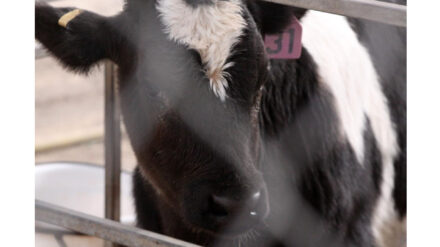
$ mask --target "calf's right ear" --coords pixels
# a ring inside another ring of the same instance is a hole
[[[35,10],[35,36],[51,54],[57,58],[65,67],[76,72],[88,72],[91,67],[99,61],[105,58],[110,58],[111,39],[109,39],[109,31],[107,18],[98,15],[88,11],[73,11],[75,8],[54,8],[46,4],[40,3],[36,3]],[[64,25],[58,21],[64,16]]]

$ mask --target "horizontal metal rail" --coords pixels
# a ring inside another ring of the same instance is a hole
[[[403,27],[406,27],[406,20],[407,7],[403,5],[372,0],[263,0],[265,1],[302,8],[320,11],[335,14],[356,18],[360,18]]]
[[[196,245],[176,239],[163,235],[119,223],[114,221],[93,216],[61,207],[48,203],[39,200],[35,200],[35,220],[55,225],[88,235],[95,236],[110,241],[127,246],[161,246],[184,247],[198,247]]]

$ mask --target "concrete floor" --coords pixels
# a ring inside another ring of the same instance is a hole
[[[104,102],[103,93],[104,87],[103,66],[96,68],[87,76],[74,74],[65,70],[51,57],[36,60],[35,67],[35,109],[36,113],[35,124],[35,140],[36,150],[35,157],[37,163],[60,161],[73,161],[93,163],[103,165],[104,161],[103,133],[104,127]],[[73,6],[96,12],[102,15],[112,15],[120,11],[123,5],[123,0],[70,0],[50,2],[54,6]],[[86,236],[66,236],[62,238],[68,246],[103,246],[103,240]],[[136,163],[135,158],[128,140],[125,134],[123,134],[122,143],[122,165],[124,170],[133,170]],[[45,247],[60,246],[52,235],[36,233],[36,245]]]

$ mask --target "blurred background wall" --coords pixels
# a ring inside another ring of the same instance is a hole
[[[36,117],[35,121],[36,139],[36,162],[65,161],[75,161],[96,163],[102,165],[104,161],[103,133],[104,129],[104,100],[103,96],[104,84],[103,66],[95,67],[88,76],[74,74],[65,70],[52,57],[48,56],[36,60],[35,67],[35,101]],[[59,1],[51,1],[50,4],[54,6],[72,6],[92,11],[106,16],[113,15],[122,10],[123,0],[63,0]],[[122,152],[122,169],[131,170],[135,167],[135,159],[125,133],[123,133]]]

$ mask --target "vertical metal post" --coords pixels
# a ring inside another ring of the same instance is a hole
[[[118,97],[117,92],[117,84],[116,65],[109,61],[105,61],[105,66],[105,218],[117,221],[120,221],[120,183],[121,161],[120,136],[121,136],[120,129],[120,114]],[[105,246],[116,246],[118,245],[106,242]]]

